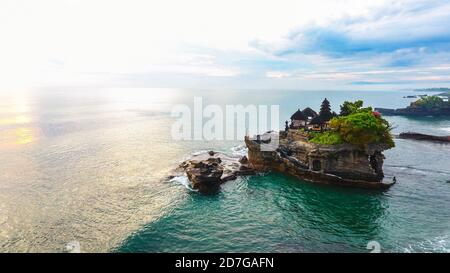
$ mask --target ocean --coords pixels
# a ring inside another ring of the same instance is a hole
[[[186,177],[166,178],[181,161],[198,152],[212,150],[233,154],[246,154],[243,140],[225,141],[192,141],[171,139],[171,127],[174,121],[170,111],[177,104],[192,105],[194,97],[201,97],[204,104],[231,105],[280,105],[280,127],[297,109],[309,106],[318,111],[322,99],[327,98],[336,112],[343,101],[361,99],[369,106],[389,108],[405,107],[413,100],[402,97],[418,93],[411,91],[312,91],[290,90],[206,90],[107,88],[43,88],[34,90],[0,90],[0,252],[64,252],[70,242],[76,242],[83,252],[369,252],[368,243],[376,240],[383,252],[450,252],[450,145],[395,139],[396,147],[385,152],[384,174],[396,176],[398,182],[387,191],[379,192],[313,184],[275,173],[266,173],[226,182],[217,195],[205,196],[191,190]],[[441,135],[450,135],[450,119],[393,117],[385,117],[394,125],[394,133],[411,131]]]

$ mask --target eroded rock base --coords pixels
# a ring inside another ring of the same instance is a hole
[[[249,164],[247,157],[233,157],[220,153],[211,151],[209,152],[196,155],[180,164],[180,168],[185,171],[188,178],[191,183],[193,188],[204,194],[209,194],[217,192],[220,188],[221,184],[227,181],[234,180],[239,176],[256,174],[256,172]]]

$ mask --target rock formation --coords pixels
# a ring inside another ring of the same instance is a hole
[[[179,167],[184,170],[194,189],[198,189],[202,193],[214,193],[220,188],[220,184],[226,181],[233,180],[242,175],[251,175],[256,173],[255,170],[248,165],[248,161],[246,157],[234,157],[211,151],[207,153],[197,155],[188,160],[184,161]]]
[[[402,139],[408,139],[419,140],[428,141],[439,142],[450,143],[450,136],[437,136],[419,133],[411,132],[403,132],[405,133],[400,133],[398,137]]]
[[[321,145],[308,142],[307,139],[292,129],[287,132],[284,131],[280,133],[279,144],[277,148],[270,151],[264,151],[263,144],[255,138],[246,137],[245,142],[249,150],[248,155],[249,165],[255,169],[263,171],[271,170],[292,175],[301,179],[315,182],[348,186],[368,188],[388,188],[392,183],[383,183],[384,174],[382,168],[384,158],[382,151],[388,149],[387,145],[377,144],[360,147],[348,144],[332,145]],[[263,138],[267,138],[267,136],[260,136],[259,139]]]
[[[189,179],[192,183],[193,188],[198,189],[203,192],[212,191],[216,191],[219,187],[220,183],[222,182],[221,178],[223,174],[223,168],[220,164],[221,161],[220,158],[211,158],[201,161],[190,161],[186,164],[185,169],[187,175]]]
[[[220,188],[220,184],[226,181],[233,180],[242,175],[252,175],[259,171],[274,171],[291,175],[306,181],[344,186],[378,189],[385,189],[395,183],[395,178],[390,181],[384,181],[383,164],[384,157],[382,151],[389,149],[388,145],[380,144],[367,145],[362,147],[349,144],[329,145],[320,145],[309,142],[306,137],[296,130],[289,130],[278,133],[270,132],[253,138],[245,137],[245,142],[248,149],[248,156],[235,157],[212,151],[194,156],[180,164],[179,170],[185,172],[193,187],[202,193],[214,193]],[[274,140],[280,140],[276,144]]]
[[[421,99],[410,103],[409,107],[396,109],[379,108],[375,108],[375,110],[383,114],[388,115],[416,116],[439,116],[443,117],[446,116],[450,116],[450,106],[449,97],[442,94],[439,96],[434,95],[432,96],[421,96]]]
[[[375,108],[375,111],[377,111],[385,115],[391,115],[410,116],[414,116],[418,117],[423,116],[450,116],[450,107],[444,108],[427,109],[423,108],[417,108],[409,107],[409,106],[406,108],[393,109],[383,108]]]

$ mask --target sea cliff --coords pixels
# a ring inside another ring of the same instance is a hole
[[[380,189],[387,188],[393,184],[393,181],[384,181],[384,174],[382,168],[384,157],[382,152],[390,147],[384,144],[373,144],[362,147],[350,144],[328,145],[322,145],[309,142],[295,131],[289,130],[280,132],[280,136],[278,148],[272,151],[265,151],[261,148],[262,143],[255,138],[246,137],[245,142],[248,149],[248,158],[250,167],[260,171],[266,171],[270,170],[288,174],[303,180],[320,183],[354,187]],[[273,134],[272,131],[267,134]]]

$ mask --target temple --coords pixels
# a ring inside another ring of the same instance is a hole
[[[390,134],[390,124],[377,112],[373,111],[371,107],[362,108],[363,101],[349,102],[344,102],[338,115],[332,111],[328,100],[324,98],[319,113],[308,107],[302,110],[298,109],[291,117],[291,122],[286,121],[285,131],[269,131],[261,135],[251,136],[245,135],[245,143],[248,149],[248,155],[238,158],[212,151],[197,155],[179,165],[179,171],[185,172],[194,189],[206,194],[217,192],[223,182],[235,179],[239,176],[246,175],[252,175],[260,172],[271,171],[279,172],[296,177],[301,180],[310,182],[371,189],[387,189],[396,182],[395,177],[386,178],[382,168],[384,159],[383,151],[392,148],[394,144]]]
[[[325,98],[322,103],[321,108],[319,114],[309,107],[302,110],[298,109],[291,117],[291,122],[286,121],[286,125],[285,130],[292,129],[301,129],[309,131],[323,131],[328,129],[329,121],[337,114],[331,111],[330,106],[330,102]]]
[[[392,185],[395,179],[386,179],[382,169],[384,158],[383,151],[390,148],[388,144],[382,143],[374,143],[362,146],[346,143],[327,145],[310,142],[310,134],[330,131],[329,122],[336,114],[330,110],[330,104],[326,98],[322,104],[319,114],[310,108],[305,108],[302,112],[299,108],[292,116],[290,124],[286,121],[286,127],[284,131],[276,132],[271,131],[255,137],[246,136],[245,141],[248,151],[248,159],[251,167],[257,170],[266,171],[270,170],[285,173],[307,181],[353,187],[384,189]],[[272,150],[265,149],[263,145],[267,146],[270,141],[277,137],[279,141],[278,146]],[[374,112],[375,116],[379,114]]]

